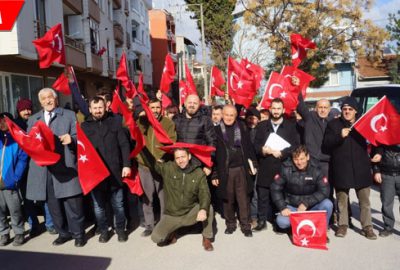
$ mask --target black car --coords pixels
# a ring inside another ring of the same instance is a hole
[[[376,103],[386,94],[387,97],[396,108],[399,113],[400,111],[400,84],[390,84],[392,85],[373,86],[369,87],[357,88],[352,91],[351,96],[356,98],[358,102],[362,109],[363,114]]]

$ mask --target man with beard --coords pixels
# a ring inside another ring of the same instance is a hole
[[[94,146],[110,172],[110,176],[105,179],[97,186],[92,190],[91,195],[93,202],[95,215],[98,229],[100,232],[99,242],[104,243],[108,242],[110,236],[106,214],[106,205],[108,200],[110,200],[115,218],[115,228],[119,242],[125,242],[127,238],[125,227],[126,220],[125,216],[123,198],[123,188],[122,178],[131,175],[130,148],[129,139],[127,135],[119,121],[115,121],[115,114],[106,112],[106,102],[100,97],[96,96],[91,99],[89,103],[89,110],[91,114],[82,125],[82,129],[85,133],[92,144]]]
[[[155,222],[153,205],[154,201],[154,193],[157,193],[160,203],[161,214],[163,214],[164,208],[164,194],[161,181],[162,177],[157,173],[153,169],[157,160],[162,159],[167,159],[164,157],[165,153],[158,148],[163,145],[159,141],[155,135],[153,127],[150,124],[146,115],[139,117],[138,124],[145,138],[146,144],[137,158],[140,167],[138,167],[140,178],[144,193],[143,200],[143,208],[145,224],[145,230],[141,235],[144,237],[150,236],[153,230]],[[147,103],[154,116],[160,123],[162,127],[166,132],[172,141],[176,141],[175,124],[167,117],[161,116],[162,108],[162,104],[160,100],[156,99],[152,99]]]
[[[199,111],[200,107],[200,98],[196,95],[189,95],[185,101],[185,108],[183,112],[177,115],[174,119],[175,125],[176,125],[177,139],[178,142],[183,142],[202,145],[215,146],[216,142],[216,136],[213,123],[208,115],[204,115]],[[211,174],[211,168],[205,167],[204,166],[203,170],[207,176]],[[200,161],[194,157],[191,161],[200,165]]]
[[[215,126],[219,125],[221,121],[222,117],[222,113],[223,107],[220,105],[215,105],[217,106],[213,106],[212,109],[211,118],[214,125]]]
[[[294,149],[301,143],[296,128],[296,124],[293,122],[283,118],[285,110],[283,101],[281,99],[277,98],[272,100],[270,108],[270,119],[259,123],[256,134],[255,141],[255,150],[259,160],[259,168],[260,168],[257,180],[258,212],[258,221],[257,226],[252,230],[256,231],[260,231],[267,228],[267,220],[273,220],[273,213],[272,206],[270,194],[270,187],[275,176],[280,172],[282,162],[286,160],[291,154]],[[273,146],[267,146],[265,145],[268,138],[273,132],[288,142],[291,145],[281,150],[274,149]]]

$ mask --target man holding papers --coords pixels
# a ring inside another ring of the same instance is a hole
[[[278,98],[272,100],[270,109],[270,119],[262,122],[258,125],[255,140],[255,147],[256,153],[259,159],[259,173],[257,181],[258,209],[258,225],[252,230],[256,231],[260,231],[267,228],[266,220],[273,221],[273,212],[270,194],[270,187],[276,174],[280,172],[282,162],[288,158],[292,152],[300,143],[299,135],[297,132],[295,122],[283,118],[285,111],[283,101]]]

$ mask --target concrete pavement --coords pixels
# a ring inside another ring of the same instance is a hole
[[[99,269],[139,269],[143,270],[166,269],[188,269],[193,270],[208,269],[240,269],[244,270],[269,269],[302,269],[306,270],[319,269],[375,269],[398,269],[400,265],[400,229],[399,204],[397,196],[394,208],[396,217],[395,234],[386,238],[379,237],[375,240],[369,240],[359,234],[360,224],[358,220],[359,215],[355,193],[351,191],[351,200],[354,216],[353,220],[356,230],[349,230],[346,238],[336,238],[333,231],[329,231],[330,242],[328,251],[308,249],[293,246],[286,235],[276,235],[269,225],[268,230],[254,234],[252,238],[245,238],[239,229],[232,235],[223,234],[225,228],[223,220],[217,215],[217,226],[218,230],[214,246],[214,252],[206,252],[201,247],[201,234],[188,234],[179,238],[176,244],[162,248],[158,247],[148,238],[141,238],[140,233],[144,230],[140,227],[130,234],[128,242],[119,244],[115,234],[107,244],[99,244],[97,235],[90,239],[84,248],[75,248],[72,241],[58,247],[50,245],[56,236],[46,233],[29,241],[21,247],[14,247],[10,245],[0,248],[0,270],[39,269],[43,270],[52,269],[62,270]],[[381,205],[378,191],[372,190],[371,196],[373,223],[377,234],[382,225],[382,220],[380,211]]]

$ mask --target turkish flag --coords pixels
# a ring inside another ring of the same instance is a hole
[[[77,163],[78,171],[78,175],[82,190],[84,195],[88,194],[92,190],[101,182],[105,179],[110,175],[109,171],[105,165],[103,161],[92,144],[83,131],[78,123],[76,124],[77,136],[77,153],[78,159]]]
[[[162,107],[164,111],[168,106],[172,105],[172,101],[171,100],[166,94],[162,93],[161,92],[162,96]]]
[[[166,152],[171,153],[175,150],[173,149],[182,148],[187,148],[191,154],[195,156],[208,167],[210,168],[214,165],[211,159],[211,155],[216,149],[212,146],[193,144],[188,143],[180,142],[173,143],[175,144],[160,147],[160,149]]]
[[[131,158],[136,157],[140,152],[143,148],[145,144],[145,139],[133,117],[133,114],[128,108],[122,101],[119,95],[117,90],[115,90],[113,96],[113,100],[111,105],[111,109],[112,109],[114,113],[116,113],[120,112],[124,118],[125,124],[128,128],[130,132],[131,138],[136,141],[135,147],[132,151],[130,155]]]
[[[198,95],[194,81],[191,73],[189,68],[188,67],[186,63],[185,65],[186,83],[189,96],[190,95]]]
[[[290,215],[290,221],[292,229],[293,244],[302,247],[320,249],[327,250],[327,232],[326,211],[305,211],[303,212],[292,212]]]
[[[71,91],[69,86],[69,82],[67,76],[63,73],[62,73],[53,84],[52,87],[53,88],[58,91],[65,95],[71,95]]]
[[[11,31],[24,4],[25,0],[2,0],[0,5],[0,31]]]
[[[130,81],[128,73],[127,66],[126,56],[124,52],[123,52],[120,59],[119,66],[117,70],[116,75],[117,79],[121,81],[122,85],[126,88],[128,88],[128,82]]]
[[[63,39],[62,28],[61,24],[58,24],[53,27],[41,38],[37,39],[32,42],[36,48],[39,56],[39,65],[41,69],[50,67],[53,62],[56,62],[65,65],[65,51]]]
[[[9,118],[5,118],[11,135],[20,147],[27,155],[31,157],[38,166],[45,166],[52,165],[58,162],[60,158],[59,154],[55,152],[55,137],[53,133],[49,127],[42,121],[38,121],[32,126],[31,130],[27,133],[23,130],[11,120]]]
[[[180,80],[179,83],[179,88],[180,100],[180,104],[184,104],[185,100],[188,95],[188,91],[186,83],[184,80]]]
[[[243,60],[242,58],[240,63],[248,72],[248,73],[252,74],[254,78],[254,86],[257,91],[260,88],[261,82],[264,76],[264,69],[260,66],[249,61],[247,60],[249,59],[244,58]]]
[[[284,76],[288,82],[288,86],[291,92],[297,92],[299,91],[294,88],[299,88],[304,99],[306,96],[306,91],[311,81],[315,80],[315,77],[293,66],[284,66],[282,69],[280,74]],[[293,76],[297,77],[299,80],[299,86],[294,86],[291,81],[291,79]]]
[[[299,88],[295,88],[296,91],[294,93],[289,87],[289,83],[284,76],[276,72],[272,72],[265,88],[264,94],[262,99],[260,103],[260,106],[266,109],[270,108],[271,102],[274,98],[279,98],[283,100],[285,110],[285,114],[289,114],[296,109],[298,104],[298,100]],[[291,81],[290,84],[291,86]]]
[[[128,177],[124,177],[122,181],[126,184],[127,184],[129,189],[131,193],[140,196],[144,193],[142,188],[139,173],[136,165],[133,165],[131,168],[131,175]]]
[[[125,95],[128,98],[132,99],[138,94],[137,91],[137,90],[134,84],[130,79],[128,82],[126,82],[124,86],[126,90]]]
[[[291,40],[292,60],[293,66],[297,68],[300,64],[303,59],[307,56],[306,51],[306,49],[314,49],[316,48],[316,44],[310,40],[309,40],[305,38],[299,34],[291,34],[290,38]]]
[[[391,145],[400,144],[400,116],[396,109],[390,102],[388,98],[385,96],[366,112],[353,126],[361,135],[375,146],[379,144]]]
[[[144,89],[143,84],[143,73],[140,73],[139,78],[137,91],[141,96],[145,102],[146,103],[150,100],[147,94]]]
[[[222,74],[222,73],[217,67],[213,66],[212,65],[211,72],[211,94],[212,98],[213,96],[217,96],[224,97],[225,93],[221,88],[225,83],[225,80]]]
[[[163,71],[160,83],[160,90],[164,92],[164,93],[168,93],[170,89],[170,84],[174,81],[175,77],[175,71],[174,64],[173,60],[169,54],[167,54],[165,58],[165,62]]]

